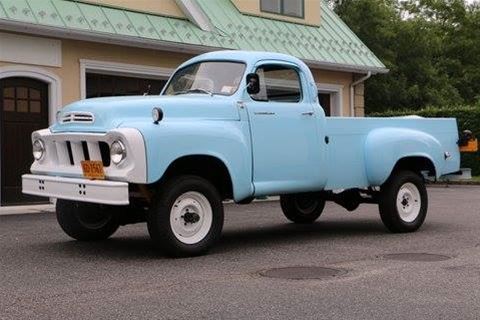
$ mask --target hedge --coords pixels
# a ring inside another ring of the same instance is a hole
[[[454,106],[456,107],[442,108],[431,107],[419,110],[399,110],[401,111],[391,110],[380,113],[374,113],[367,115],[370,117],[389,117],[393,116],[416,115],[424,117],[443,117],[456,118],[460,133],[461,132],[467,129],[471,130],[475,135],[476,137],[480,139],[480,106]],[[461,158],[461,168],[472,168],[472,175],[476,176],[480,175],[480,152],[474,153],[462,153]]]

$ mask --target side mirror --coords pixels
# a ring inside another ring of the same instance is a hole
[[[258,74],[254,73],[248,73],[246,77],[247,87],[246,85],[247,91],[248,93],[252,95],[253,94],[258,94],[260,91],[260,85],[259,78]]]

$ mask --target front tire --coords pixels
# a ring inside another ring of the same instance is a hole
[[[317,194],[313,193],[303,193],[301,194],[282,195],[280,198],[280,202],[282,210],[287,219],[295,223],[304,224],[312,223],[319,218],[325,206],[325,201],[322,197]]]
[[[426,217],[428,206],[428,194],[422,177],[411,171],[404,170],[393,173],[391,177],[381,187],[379,203],[379,209],[381,218],[386,228],[392,232],[397,233],[413,232],[420,228]]]
[[[222,200],[217,190],[209,181],[200,177],[187,175],[174,178],[165,183],[155,198],[148,214],[147,224],[149,233],[156,246],[171,256],[194,256],[206,253],[220,237],[223,226],[224,214]]]
[[[119,228],[119,224],[113,211],[113,207],[96,204],[58,199],[56,203],[56,214],[57,220],[60,226],[65,233],[76,240],[85,241],[105,240],[109,237]]]

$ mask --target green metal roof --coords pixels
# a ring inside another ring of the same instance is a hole
[[[361,41],[335,13],[323,1],[321,8],[321,22],[319,27],[304,25],[243,14],[237,10],[231,1],[219,0],[199,0],[197,1],[216,27],[232,39],[237,48],[245,50],[255,50],[272,51],[289,54],[310,62],[314,61],[345,65],[351,65],[384,69],[384,65]]]
[[[154,43],[173,44],[177,46],[194,46],[199,51],[207,51],[221,48],[251,50],[272,51],[290,54],[302,59],[308,63],[354,70],[368,70],[382,72],[387,71],[381,62],[358,38],[328,6],[322,3],[321,23],[319,27],[310,26],[241,14],[230,0],[196,0],[199,5],[217,29],[216,33],[203,31],[194,24],[187,20],[74,1],[62,0],[0,0],[0,30],[10,25],[9,29],[27,26],[27,31],[37,28],[55,31],[63,31],[66,36],[78,34],[121,39],[123,44],[128,45],[129,41]]]

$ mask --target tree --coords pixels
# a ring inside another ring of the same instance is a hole
[[[372,0],[346,0],[334,5],[336,12],[391,71],[387,75],[376,75],[366,83],[366,113],[381,111],[387,109],[417,109],[432,105],[442,106],[476,102],[480,100],[480,27],[480,9],[478,5],[467,5],[464,0],[388,0],[384,1]]]

